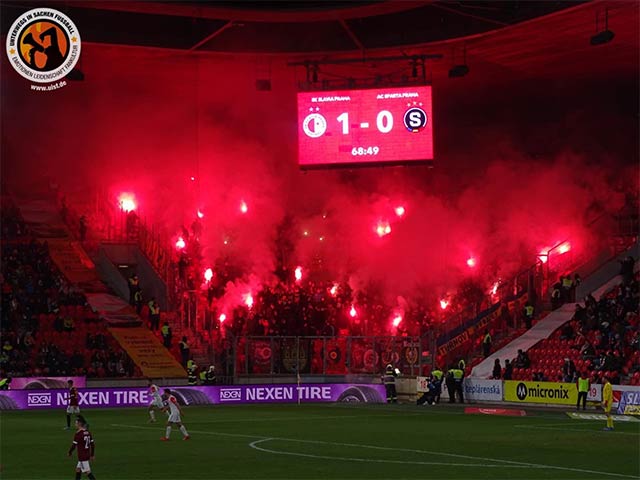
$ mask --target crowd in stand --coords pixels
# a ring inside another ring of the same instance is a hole
[[[50,257],[47,244],[38,242],[29,237],[28,229],[20,217],[19,210],[10,207],[2,211],[3,238],[0,282],[2,290],[0,321],[3,342],[0,357],[0,377],[43,375],[129,376],[134,374],[134,365],[124,351],[118,348],[117,344],[88,307],[84,294],[68,282],[57,268]]]
[[[517,358],[512,362],[515,368],[515,379],[531,379],[541,381],[554,381],[575,382],[582,373],[590,374],[592,382],[598,382],[606,374],[614,384],[627,380],[634,384],[640,384],[640,359],[639,276],[633,274],[634,260],[629,256],[622,263],[622,283],[597,300],[590,294],[584,298],[584,305],[576,304],[575,312],[571,320],[558,329],[550,338],[542,341],[527,352],[519,351]],[[493,373],[493,378],[506,378],[506,374],[497,361]]]

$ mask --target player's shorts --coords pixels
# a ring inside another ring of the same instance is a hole
[[[173,413],[169,415],[168,422],[175,423],[182,423],[181,420],[180,414],[178,413]]]
[[[149,405],[151,407],[155,407],[160,409],[164,407],[163,402],[161,399],[155,399],[151,401]]]
[[[66,411],[68,415],[69,414],[79,414],[80,412],[79,406],[68,406]]]
[[[78,461],[76,468],[77,469],[78,469],[83,473],[89,473],[91,470],[89,461]]]

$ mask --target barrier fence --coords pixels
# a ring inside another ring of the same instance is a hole
[[[256,404],[263,403],[306,403],[329,402],[362,403],[385,403],[386,395],[384,385],[377,383],[290,383],[286,384],[236,385],[232,386],[169,386],[171,392],[182,405]],[[464,379],[463,389],[466,403],[503,403],[527,405],[568,407],[573,412],[577,399],[576,385],[568,383],[507,381],[478,379],[470,377]],[[79,388],[79,405],[81,409],[100,408],[147,407],[152,400],[147,387],[113,387],[109,388]],[[0,410],[49,409],[63,409],[67,407],[68,391],[60,388],[40,389],[0,391]],[[622,415],[640,416],[640,387],[613,385],[613,412]],[[590,404],[590,409],[578,418],[588,418],[599,413],[593,407],[602,401],[602,385],[596,384],[589,389],[587,400]],[[403,384],[410,390],[400,388],[399,393],[413,395],[427,390],[427,377],[408,377],[411,382]],[[441,402],[449,401],[449,393],[443,384]],[[639,421],[634,418],[626,417],[626,421]]]
[[[432,354],[435,338],[431,335],[425,337],[381,336],[359,336],[331,337],[325,336],[291,337],[237,337],[234,341],[234,376],[259,375],[332,375],[363,374],[380,375],[389,363],[400,369],[403,374],[413,376],[430,371],[433,364]]]

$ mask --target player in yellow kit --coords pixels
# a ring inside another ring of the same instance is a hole
[[[605,414],[607,418],[607,426],[603,429],[607,431],[614,431],[613,423],[613,419],[611,415],[612,402],[613,402],[612,386],[610,382],[608,377],[604,376],[605,383],[602,392],[602,396],[603,400],[602,404]]]

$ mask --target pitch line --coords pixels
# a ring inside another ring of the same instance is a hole
[[[288,420],[305,421],[313,420],[336,419],[350,419],[375,418],[392,417],[397,418],[397,414],[380,414],[378,415],[335,415],[331,416],[327,415],[305,416],[277,417],[247,418],[221,420],[199,421],[198,424],[212,424],[225,423],[248,422],[262,422]],[[421,413],[413,413],[411,414],[406,414],[406,416],[421,416]]]
[[[522,462],[484,457],[480,457],[424,450],[410,449],[359,444],[355,444],[336,442],[331,442],[316,440],[309,440],[295,439],[280,437],[266,437],[262,435],[239,434],[235,433],[190,430],[190,433],[219,436],[256,439],[265,441],[268,440],[277,440],[301,443],[320,444],[351,447],[368,449],[392,451],[400,451],[433,455],[479,461],[487,461],[501,463],[512,466],[558,470],[616,477],[637,479],[637,476],[583,469]],[[118,424],[111,424],[111,426],[146,430],[157,430],[157,427],[147,427],[134,425]]]
[[[622,435],[628,435],[637,437],[640,436],[640,433],[627,432],[617,431],[590,430],[586,428],[585,429],[573,428],[564,428],[555,426],[545,425],[514,425],[515,428],[534,429],[545,430],[568,431],[584,433],[588,433],[605,434],[609,435],[613,434]]]
[[[371,458],[346,457],[342,457],[319,455],[284,451],[272,450],[257,445],[269,441],[279,440],[283,440],[276,438],[266,438],[249,443],[249,446],[254,449],[260,451],[274,454],[295,456],[319,459],[376,463],[408,464],[415,465],[426,465],[472,467],[505,468],[531,468],[533,467],[522,465],[512,465],[496,464],[492,465],[484,464],[466,464],[460,463],[438,462],[405,461],[401,460],[387,460]]]

